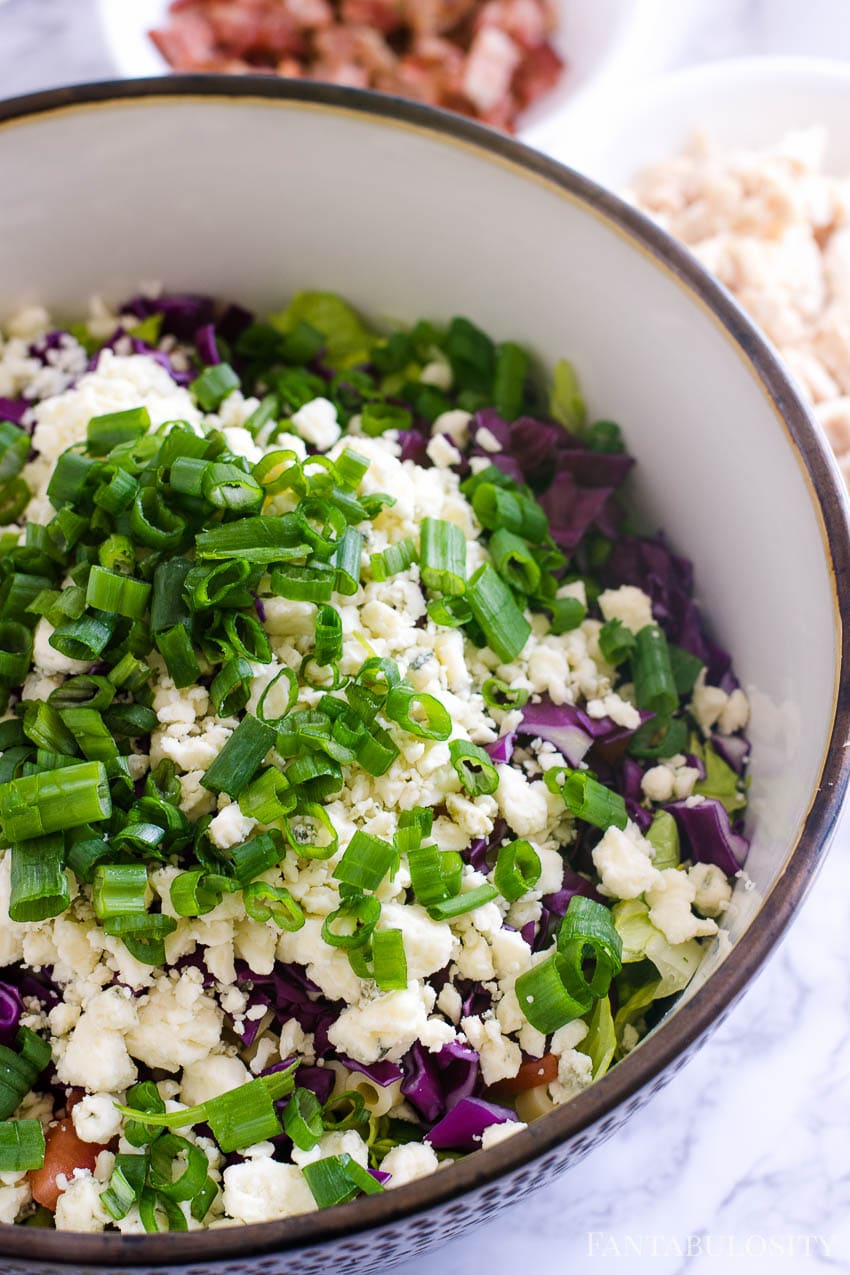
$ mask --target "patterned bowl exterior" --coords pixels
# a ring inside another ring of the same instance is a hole
[[[0,1225],[0,1275],[102,1275],[106,1272],[157,1275],[367,1275],[438,1246],[472,1228],[580,1162],[590,1149],[608,1138],[674,1076],[721,1022],[775,947],[796,912],[824,856],[850,776],[850,678],[842,676],[825,763],[802,832],[780,876],[745,935],[697,994],[683,1003],[613,1071],[565,1105],[494,1148],[402,1188],[323,1211],[269,1223],[171,1235],[91,1235]],[[748,359],[793,436],[814,489],[818,491],[828,538],[843,670],[850,666],[850,545],[845,504],[823,446],[793,388],[769,347],[724,291],[676,243],[617,198],[576,173],[515,142],[458,117],[382,95],[308,82],[208,75],[73,86],[0,103],[0,123],[48,113],[70,106],[161,96],[282,98],[399,121],[460,142],[553,182],[601,213],[681,280],[710,309]]]

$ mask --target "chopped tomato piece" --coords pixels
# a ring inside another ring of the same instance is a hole
[[[37,1203],[53,1212],[63,1188],[58,1185],[57,1180],[62,1174],[70,1180],[76,1168],[83,1168],[93,1172],[98,1154],[104,1149],[101,1145],[82,1141],[78,1136],[70,1119],[65,1119],[48,1129],[45,1139],[46,1144],[43,1168],[30,1171],[29,1176],[33,1197]]]
[[[556,1081],[558,1074],[558,1058],[549,1052],[538,1059],[528,1059],[522,1063],[515,1077],[502,1080],[490,1088],[492,1093],[505,1096],[514,1095]]]

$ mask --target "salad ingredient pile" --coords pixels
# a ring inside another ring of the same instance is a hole
[[[260,71],[388,92],[472,116],[512,133],[519,114],[557,85],[564,66],[551,41],[557,25],[557,11],[549,0],[453,0],[447,4],[423,0],[305,0],[173,0],[166,25],[149,35],[170,66],[177,71],[243,73]]]
[[[493,340],[465,317],[378,332],[337,295],[307,291],[268,319],[194,295],[143,294],[61,331],[35,308],[9,323],[0,352],[0,689],[0,1221],[36,1220],[63,1229],[173,1230],[274,1219],[397,1187],[507,1136],[579,1092],[637,1044],[697,970],[744,860],[748,701],[692,602],[690,566],[660,541],[631,533],[617,493],[633,465],[613,421],[589,421],[572,367],[561,362],[547,391],[522,346]]]
[[[850,178],[825,173],[826,132],[821,126],[798,130],[764,148],[725,147],[698,135],[684,153],[654,165],[640,175],[631,194],[639,206],[681,241],[713,272],[764,330],[783,357],[826,432],[846,482],[850,482]]]

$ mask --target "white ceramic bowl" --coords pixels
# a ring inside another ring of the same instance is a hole
[[[569,66],[558,87],[523,116],[519,135],[530,144],[544,148],[553,123],[579,109],[590,113],[604,104],[622,100],[630,85],[669,63],[689,20],[677,0],[558,0],[562,18],[555,45]],[[165,23],[170,0],[98,0],[101,23],[117,73],[129,77],[166,74],[168,65],[148,38],[147,31]]]
[[[622,190],[644,165],[671,155],[682,148],[697,129],[725,144],[764,145],[778,140],[788,131],[820,123],[828,128],[827,170],[850,175],[850,64],[820,59],[754,57],[716,62],[668,74],[643,85],[638,93],[591,118],[577,112],[564,121],[552,121],[541,143],[548,154],[574,166],[613,190]]]
[[[619,419],[639,464],[632,495],[647,527],[663,527],[676,549],[695,559],[698,592],[716,637],[734,653],[736,669],[752,700],[752,848],[747,865],[752,890],[739,883],[728,921],[733,946],[724,961],[719,943],[704,966],[704,976],[647,1039],[598,1083],[512,1139],[419,1182],[327,1211],[254,1227],[165,1236],[66,1235],[28,1228],[0,1227],[4,1275],[44,1270],[54,1262],[84,1267],[243,1272],[249,1259],[265,1272],[364,1274],[471,1225],[577,1159],[647,1099],[717,1022],[754,976],[794,913],[823,854],[847,782],[850,685],[845,677],[850,561],[845,499],[832,460],[774,356],[741,312],[680,248],[613,196],[518,144],[460,119],[382,97],[281,81],[176,78],[68,89],[0,105],[0,314],[37,299],[62,316],[78,315],[95,289],[117,300],[149,278],[270,309],[301,287],[333,287],[376,318],[468,315],[497,336],[526,342],[545,366],[567,353],[579,368],[592,412]]]

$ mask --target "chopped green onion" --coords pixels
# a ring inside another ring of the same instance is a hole
[[[336,574],[333,568],[323,563],[316,563],[303,566],[292,564],[287,564],[273,569],[270,576],[271,589],[275,595],[292,600],[322,603],[329,601],[335,589]]]
[[[249,784],[266,754],[274,743],[275,733],[274,728],[247,713],[206,772],[201,782],[209,791],[224,792],[236,799]]]
[[[91,418],[87,428],[87,445],[89,452],[95,455],[105,455],[115,447],[128,442],[132,442],[147,433],[151,425],[150,417],[146,407],[141,407],[105,414]]]
[[[205,868],[196,868],[179,873],[172,881],[170,888],[170,900],[175,912],[181,916],[201,916],[212,910],[222,901],[222,891],[217,888],[212,888],[209,882],[210,875]],[[222,878],[218,878],[216,884],[220,882]]]
[[[365,1123],[368,1119],[362,1094],[355,1090],[348,1090],[335,1095],[326,1102],[323,1108],[323,1123],[326,1131],[339,1132],[352,1128],[356,1128]]]
[[[515,983],[515,991],[521,1010],[533,1027],[547,1035],[588,1012],[592,1008],[593,998],[583,985],[576,988],[569,984],[571,971],[569,965],[557,951],[548,958],[518,976]]]
[[[451,595],[461,595],[466,589],[466,539],[460,527],[446,520],[426,517],[422,520],[420,557],[422,581],[428,589]]]
[[[178,923],[171,917],[157,913],[135,913],[106,917],[103,922],[103,927],[106,933],[121,939],[133,957],[142,963],[153,965],[161,965],[165,963],[164,939],[176,929]]]
[[[210,684],[210,703],[213,714],[218,717],[230,717],[242,711],[250,698],[253,670],[250,663],[242,658],[236,658],[224,665]]]
[[[222,560],[232,558],[239,558],[254,564],[269,564],[284,560],[289,550],[300,543],[300,531],[292,514],[278,517],[270,516],[245,517],[233,522],[214,527],[196,536],[196,550],[199,560]]]
[[[385,708],[386,715],[405,730],[421,738],[436,740],[447,740],[451,734],[452,724],[450,715],[443,705],[432,695],[417,691],[412,687],[402,684],[391,688],[387,696]]]
[[[334,591],[349,597],[357,592],[360,581],[363,536],[354,527],[348,526],[339,541],[331,561],[335,571]]]
[[[629,741],[628,752],[634,756],[647,759],[661,759],[671,757],[686,751],[688,740],[688,727],[683,719],[660,716],[653,716],[643,723],[635,732]]]
[[[189,389],[194,395],[201,409],[206,413],[213,413],[219,408],[224,400],[235,390],[240,388],[240,379],[229,364],[221,363],[216,365],[206,367],[196,379],[190,384]]]
[[[73,707],[82,707],[101,712],[110,706],[115,696],[115,687],[109,678],[100,675],[80,674],[69,678],[62,684],[49,693],[48,703],[60,710]]]
[[[285,837],[292,848],[302,857],[317,859],[327,859],[334,855],[338,847],[338,836],[324,808],[316,803],[309,802],[302,805],[296,813],[284,817],[283,824]]]
[[[374,931],[371,938],[372,977],[381,991],[403,990],[407,987],[408,977],[406,956],[404,948],[402,930],[395,928]]]
[[[243,889],[243,897],[246,913],[251,919],[263,923],[272,920],[284,931],[293,932],[302,928],[305,923],[305,916],[302,909],[286,888],[275,887],[263,882],[254,882]]]
[[[9,1173],[17,1173],[41,1168],[44,1162],[45,1152],[45,1140],[40,1120],[35,1119],[0,1120],[0,1172]]]
[[[491,395],[496,367],[496,352],[492,340],[480,329],[464,317],[456,317],[451,320],[445,341],[445,349],[451,365],[454,381],[457,387],[467,390],[473,390],[484,395]]]
[[[339,612],[331,606],[324,605],[319,607],[316,616],[316,626],[315,647],[313,658],[318,665],[327,665],[341,658],[343,642],[341,618]]]
[[[283,845],[281,834],[275,829],[269,829],[232,848],[230,852],[232,857],[236,879],[243,887],[269,869],[278,865],[283,856]]]
[[[307,1088],[295,1087],[283,1113],[283,1124],[284,1130],[295,1145],[302,1150],[308,1151],[315,1147],[324,1132],[321,1105],[313,1092]]]
[[[185,519],[171,510],[166,503],[162,493],[154,485],[141,488],[134,500],[129,513],[129,528],[136,541],[145,546],[157,550],[168,550],[178,548],[185,534],[187,525]]]
[[[492,395],[492,403],[500,417],[509,422],[514,421],[520,414],[522,410],[529,365],[528,355],[521,347],[511,342],[503,342],[496,347],[496,359]]]
[[[615,927],[610,909],[590,898],[575,894],[571,899],[558,931],[557,945],[559,952],[570,969],[569,985],[572,989],[584,987],[592,998],[596,999],[607,994],[611,981],[622,969],[622,940]],[[589,961],[594,963],[589,979],[586,972]]]
[[[541,579],[541,572],[527,541],[504,528],[498,528],[491,537],[488,547],[496,570],[511,588],[526,594],[533,594],[538,589]]]
[[[347,949],[359,947],[367,941],[374,930],[380,916],[381,904],[373,895],[354,895],[342,899],[339,907],[327,915],[323,923],[321,933],[325,942],[332,946]]]
[[[15,1037],[16,1051],[6,1046],[0,1046],[0,1120],[5,1121],[15,1111],[51,1060],[51,1049],[47,1042],[26,1027],[19,1027]]]
[[[192,1199],[207,1181],[208,1162],[202,1148],[171,1132],[165,1132],[154,1141],[150,1148],[149,1182],[151,1187],[176,1202]],[[175,1166],[179,1169],[182,1161],[183,1168],[175,1174]]]
[[[467,741],[458,739],[450,741],[449,748],[451,762],[465,790],[472,796],[487,795],[496,791],[499,783],[498,773],[488,753],[482,747]]]
[[[86,762],[81,764],[10,781],[0,787],[0,818],[5,836],[9,842],[18,842],[109,818],[112,806],[105,768],[101,762]]]
[[[375,891],[398,859],[395,847],[358,829],[352,837],[345,851],[333,871],[334,878],[359,890],[366,891]]]
[[[407,852],[412,887],[417,901],[426,908],[459,894],[462,881],[463,862],[459,854],[453,851],[441,851],[434,845],[429,844],[422,846],[411,846]]]
[[[469,583],[466,596],[474,617],[483,632],[486,642],[505,664],[511,662],[523,649],[531,632],[531,628],[515,601],[511,592],[490,563],[485,563],[475,573]]]
[[[98,919],[124,914],[141,913],[145,911],[148,883],[147,870],[145,864],[101,864],[94,871],[92,901]]]
[[[535,544],[541,543],[547,535],[548,520],[541,506],[532,498],[526,496],[518,489],[511,490],[494,482],[481,482],[472,493],[472,503],[475,514],[486,529],[493,531],[504,529]]]
[[[519,839],[499,848],[493,877],[495,886],[505,899],[512,902],[521,898],[538,883],[541,873],[541,865],[539,856],[529,842]]]
[[[264,490],[258,481],[235,464],[211,462],[206,468],[203,475],[203,495],[205,500],[215,508],[235,512],[252,512],[259,509],[264,500]]]
[[[28,628],[16,621],[4,620],[0,622],[0,683],[9,686],[19,686],[24,680],[29,669],[33,646],[32,636]]]
[[[67,450],[59,456],[48,484],[46,493],[52,505],[59,510],[62,506],[76,503],[81,497],[89,475],[96,463],[92,458],[72,450]]]
[[[658,625],[650,624],[641,629],[636,636],[636,647],[633,665],[633,672],[636,698],[639,707],[662,716],[669,716],[678,708],[679,698],[672,671],[666,638]]]
[[[676,692],[681,697],[690,695],[698,677],[704,666],[703,661],[680,647],[668,644],[668,654]]]
[[[239,796],[239,809],[246,817],[253,818],[264,824],[272,824],[296,809],[297,796],[287,775],[272,765],[260,773]]]
[[[364,402],[361,417],[361,426],[363,434],[375,438],[388,430],[406,430],[411,428],[412,422],[412,415],[409,409],[399,405],[377,402]]]
[[[296,703],[299,691],[297,678],[292,669],[282,668],[266,686],[258,701],[256,714],[259,720],[268,725],[277,726]]]
[[[147,1179],[149,1157],[145,1154],[123,1153],[115,1157],[112,1174],[108,1186],[101,1194],[100,1199],[103,1206],[113,1219],[118,1221],[127,1216],[133,1206],[140,1198]]]
[[[601,784],[585,771],[552,769],[546,772],[545,781],[550,791],[559,793],[575,817],[604,830],[613,825],[622,830],[627,826],[628,817],[624,800],[619,794]]]
[[[530,692],[524,688],[512,687],[501,679],[494,677],[485,679],[481,689],[482,696],[487,707],[501,709],[506,711],[521,708],[527,703]]]
[[[111,733],[105,724],[99,711],[88,707],[73,706],[61,709],[60,714],[63,723],[71,733],[79,749],[87,760],[98,760],[107,763],[118,756],[118,747]]]
[[[252,574],[252,568],[249,563],[238,559],[226,559],[215,563],[203,563],[193,566],[186,576],[184,588],[192,609],[196,611],[222,605],[233,606],[245,606],[251,604],[251,593],[244,585]]]
[[[303,1166],[302,1173],[319,1208],[326,1208],[348,1201],[361,1192],[368,1194],[380,1193],[384,1189],[374,1177],[347,1153],[317,1160]]]
[[[49,638],[49,644],[66,657],[87,662],[95,662],[100,656],[112,639],[115,623],[113,617],[103,614],[97,616],[87,613],[80,618],[57,626]]]
[[[61,833],[56,832],[19,843],[13,843],[11,849],[11,879],[9,909],[9,917],[16,922],[40,921],[59,914],[70,905],[70,892],[68,880],[63,867],[64,839]]]
[[[178,1203],[162,1192],[157,1192],[147,1186],[142,1189],[138,1205],[140,1218],[146,1233],[157,1233],[161,1231],[160,1220],[165,1220],[167,1231],[174,1232],[188,1230],[188,1222]]]
[[[338,483],[341,487],[351,491],[356,491],[370,464],[369,460],[350,448],[346,448],[335,461],[335,470]]]
[[[475,910],[498,897],[498,891],[493,885],[483,884],[469,891],[458,894],[451,898],[440,901],[428,907],[428,912],[432,919],[439,921],[450,920]]]
[[[416,548],[412,538],[407,538],[401,541],[388,545],[383,551],[374,553],[370,556],[370,564],[372,579],[377,582],[382,582],[408,569],[416,560]]]
[[[617,667],[633,657],[636,647],[636,637],[619,619],[613,619],[603,624],[599,631],[598,640],[600,650],[605,660],[613,667]]]

